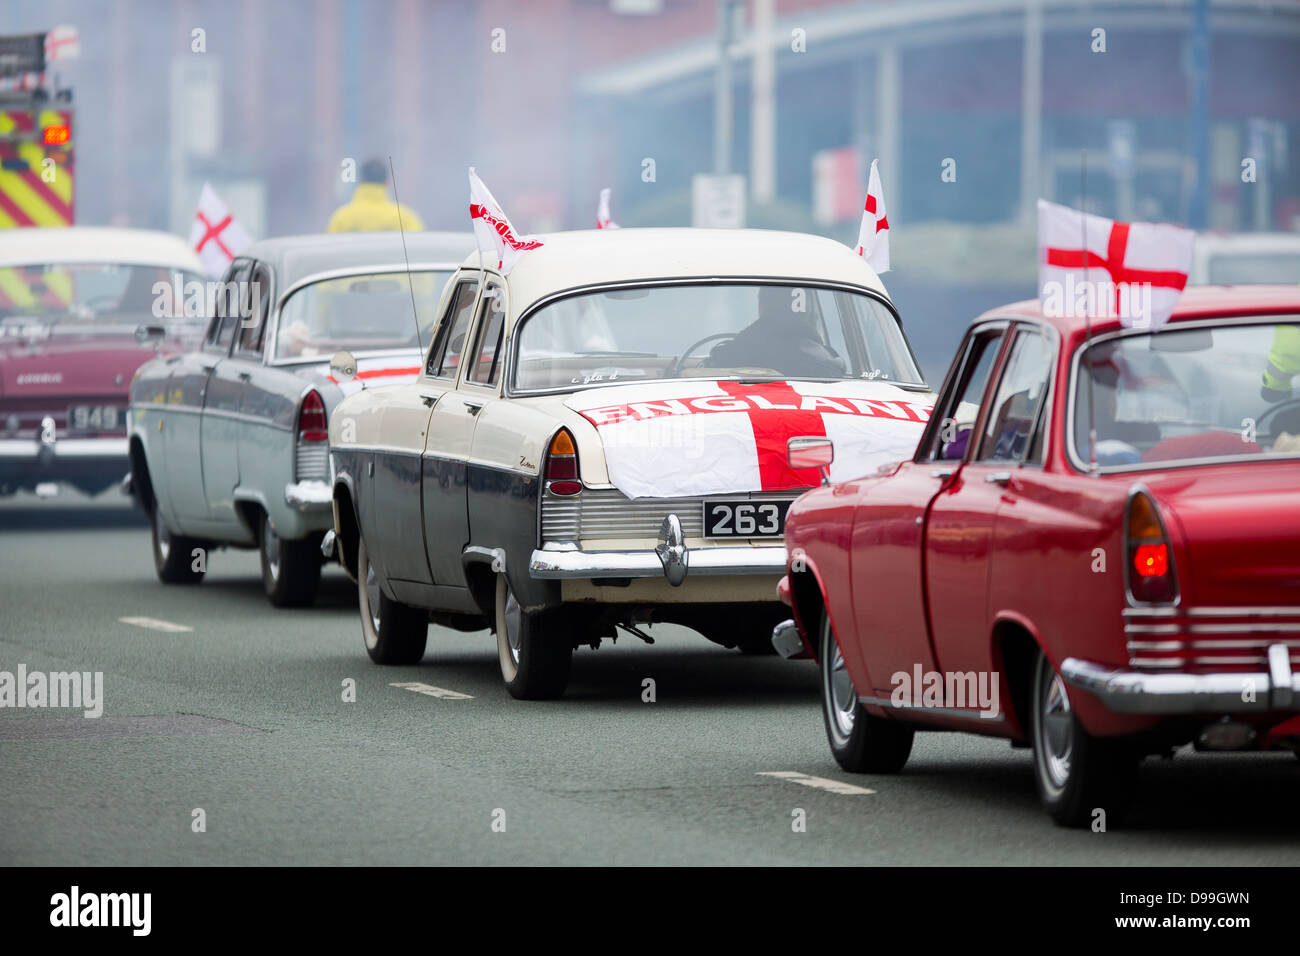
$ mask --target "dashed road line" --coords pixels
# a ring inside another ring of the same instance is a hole
[[[138,616],[134,617],[119,617],[120,622],[143,628],[172,633],[190,632],[194,631],[192,627],[159,619]]]
[[[756,773],[761,776],[769,776],[810,787],[842,795],[867,795],[876,793],[875,790],[835,780],[808,775],[793,771],[766,771]]]
[[[390,682],[390,686],[397,687],[441,699],[453,700],[474,699],[472,695],[462,693],[419,682]]]

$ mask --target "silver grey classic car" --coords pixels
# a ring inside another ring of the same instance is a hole
[[[785,566],[784,514],[798,493],[822,481],[822,470],[786,456],[791,437],[835,445],[830,479],[851,479],[912,455],[933,403],[892,305],[875,272],[849,248],[821,237],[755,230],[623,229],[545,235],[503,276],[495,257],[469,256],[445,287],[434,335],[414,382],[347,396],[329,421],[337,544],[344,568],[357,579],[362,635],[372,660],[385,664],[418,662],[425,650],[429,620],[466,630],[493,627],[505,686],[517,698],[554,697],[566,687],[573,649],[621,634],[649,637],[642,625],[665,621],[691,627],[715,642],[750,652],[771,652],[771,628],[785,617],[775,589]]]
[[[130,386],[128,487],[152,519],[154,564],[160,581],[187,584],[203,579],[212,546],[260,547],[264,591],[277,607],[313,603],[324,556],[321,545],[332,520],[327,431],[329,415],[347,392],[415,379],[445,281],[474,244],[468,234],[410,233],[385,232],[280,238],[253,243],[210,290],[212,316],[198,351],[152,360],[140,368]],[[353,358],[342,380],[331,371],[330,358],[341,351]]]

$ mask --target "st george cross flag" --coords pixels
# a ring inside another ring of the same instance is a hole
[[[1039,199],[1038,204],[1039,295],[1043,312],[1048,315],[1108,318],[1118,317],[1124,327],[1158,329],[1168,321],[1186,284],[1193,256],[1195,231],[1169,224],[1118,222]]]
[[[889,244],[889,226],[881,181],[878,171],[878,160],[873,159],[870,169],[868,189],[856,252],[863,257],[877,274],[887,272],[890,267]]]
[[[251,243],[251,238],[235,219],[225,203],[208,182],[202,188],[194,223],[192,227],[189,240],[205,269],[212,277],[221,277],[232,261]]]
[[[521,239],[487,187],[477,175],[474,167],[469,167],[470,199],[470,215],[479,251],[496,259],[498,269],[502,275],[508,275],[522,253],[543,246],[541,241]]]
[[[44,43],[46,61],[53,62],[76,58],[80,56],[80,48],[78,32],[75,26],[61,24],[51,29],[46,35]]]
[[[754,383],[693,379],[654,384],[627,384],[583,390],[564,402],[594,425],[601,438],[610,482],[627,497],[668,497],[800,489],[818,485],[821,477],[815,469],[792,470],[787,459],[787,440],[797,436],[826,436],[834,442],[835,457],[830,469],[831,481],[842,481],[874,472],[878,467],[912,457],[933,406],[917,395],[883,382],[846,382],[824,383],[789,381]]]
[[[611,189],[607,187],[601,190],[599,196],[597,215],[597,229],[616,229],[620,226],[611,220],[610,205]]]

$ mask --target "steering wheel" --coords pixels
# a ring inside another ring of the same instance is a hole
[[[1256,418],[1255,424],[1256,432],[1263,431],[1260,427],[1264,420],[1282,410],[1300,406],[1300,397],[1283,401],[1268,408]]]
[[[700,339],[687,348],[674,362],[669,371],[668,378],[674,378],[679,376],[686,360],[701,346],[712,341],[726,339],[734,339],[738,333],[726,332],[713,334]]]

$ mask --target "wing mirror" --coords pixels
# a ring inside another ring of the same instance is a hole
[[[356,376],[356,359],[349,351],[339,351],[334,354],[330,361],[330,373],[339,384],[352,381]]]
[[[833,443],[829,438],[806,436],[789,438],[787,445],[787,458],[789,466],[793,469],[818,469],[821,475],[823,485],[829,484],[829,468],[834,459]]]

